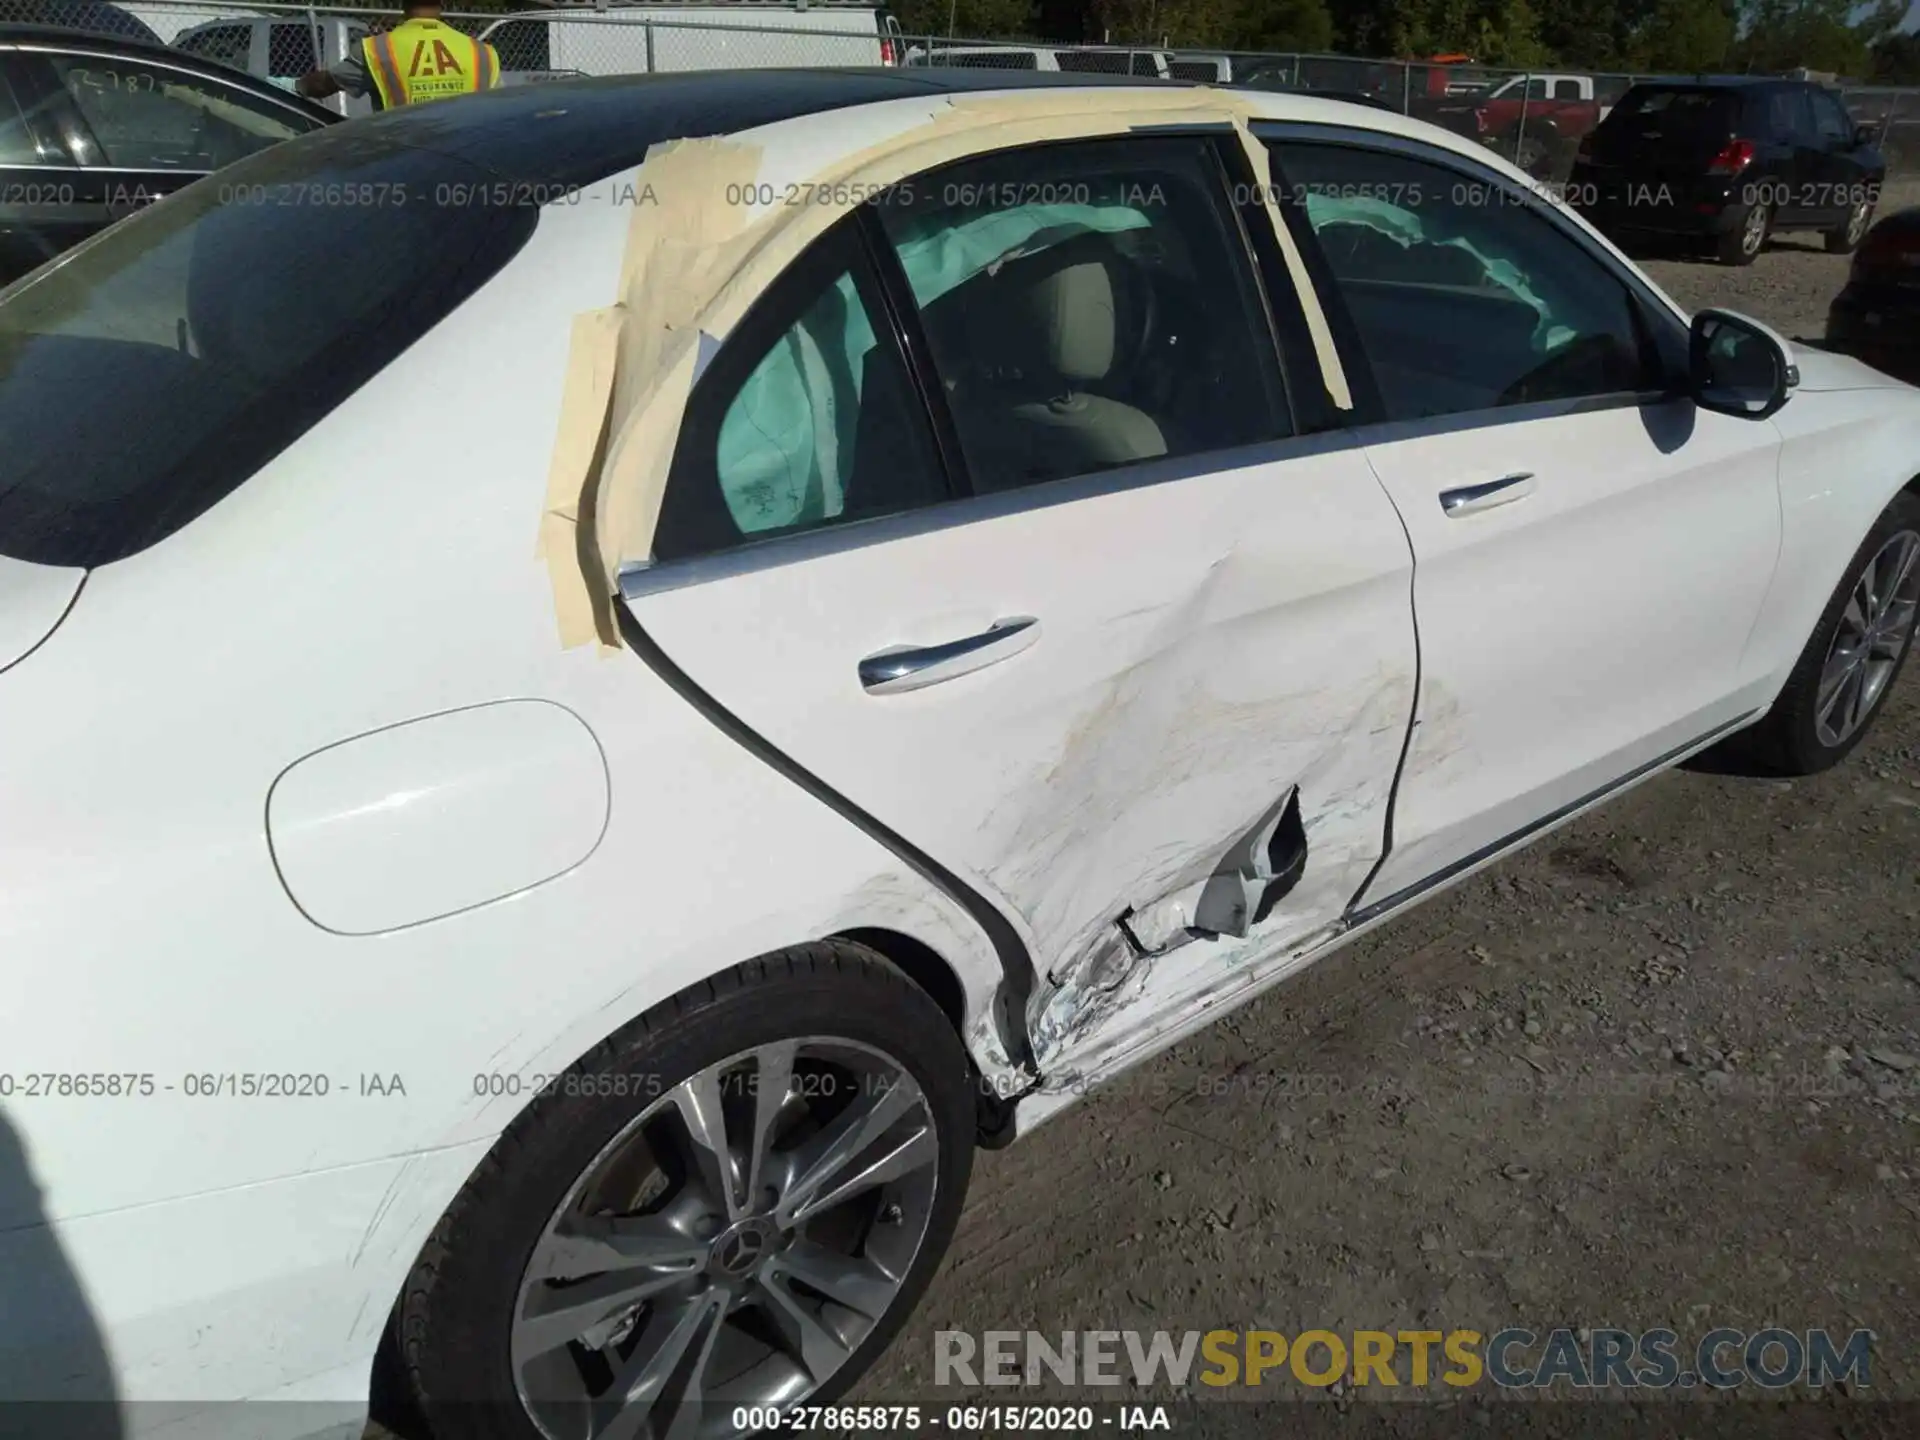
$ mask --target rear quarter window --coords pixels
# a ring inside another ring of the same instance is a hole
[[[32,563],[91,568],[131,556],[186,526],[292,444],[496,274],[533,232],[538,210],[436,205],[432,200],[442,182],[491,178],[490,171],[339,128],[261,153],[102,233],[0,293],[0,434],[6,436],[6,465],[0,473],[0,554]],[[245,197],[352,186],[365,205],[244,204]]]

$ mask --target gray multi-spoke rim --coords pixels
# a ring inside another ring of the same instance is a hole
[[[1755,205],[1750,210],[1744,223],[1741,242],[1744,253],[1753,254],[1758,253],[1764,241],[1767,225],[1767,209],[1761,205]]]
[[[1871,206],[1866,201],[1856,205],[1850,214],[1847,231],[1848,243],[1857,243],[1864,235],[1868,225]]]
[[[583,1171],[547,1223],[525,1267],[513,1313],[509,1350],[517,1392],[531,1419],[548,1440],[701,1440],[734,1434],[737,1408],[795,1405],[831,1379],[892,1307],[925,1241],[939,1181],[939,1135],[929,1101],[899,1061],[875,1048],[841,1038],[809,1035],[760,1046],[711,1065],[653,1100]]]
[[[1822,669],[1814,710],[1819,741],[1830,748],[1842,744],[1865,724],[1895,673],[1911,635],[1920,598],[1920,533],[1902,531],[1889,538],[1856,578]]]

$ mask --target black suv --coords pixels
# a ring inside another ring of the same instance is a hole
[[[1822,232],[1829,252],[1850,253],[1867,232],[1886,166],[1870,131],[1855,123],[1838,94],[1814,83],[1779,79],[1734,77],[1645,82],[1632,87],[1583,142],[1568,182],[1567,201],[1619,244],[1651,236],[1687,237],[1707,243],[1724,264],[1750,265],[1773,233],[1792,230]]]

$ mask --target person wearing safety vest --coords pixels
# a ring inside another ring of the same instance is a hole
[[[317,69],[304,76],[296,86],[300,94],[317,100],[341,91],[354,96],[372,94],[379,109],[387,109],[476,93],[499,85],[499,59],[493,47],[442,22],[439,0],[411,0],[405,5],[403,23],[392,30],[368,36],[361,44],[361,55],[348,57],[330,68]]]

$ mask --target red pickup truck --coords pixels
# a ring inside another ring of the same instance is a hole
[[[1500,151],[1531,174],[1571,160],[1579,141],[1601,122],[1618,96],[1591,76],[1563,74],[1531,74],[1511,77],[1471,101],[1472,135]]]
[[[1483,141],[1531,173],[1546,174],[1570,162],[1580,140],[1598,125],[1627,86],[1624,78],[1597,79],[1588,75],[1535,73],[1499,79],[1470,93],[1456,93],[1414,109],[1417,115],[1467,137]]]

